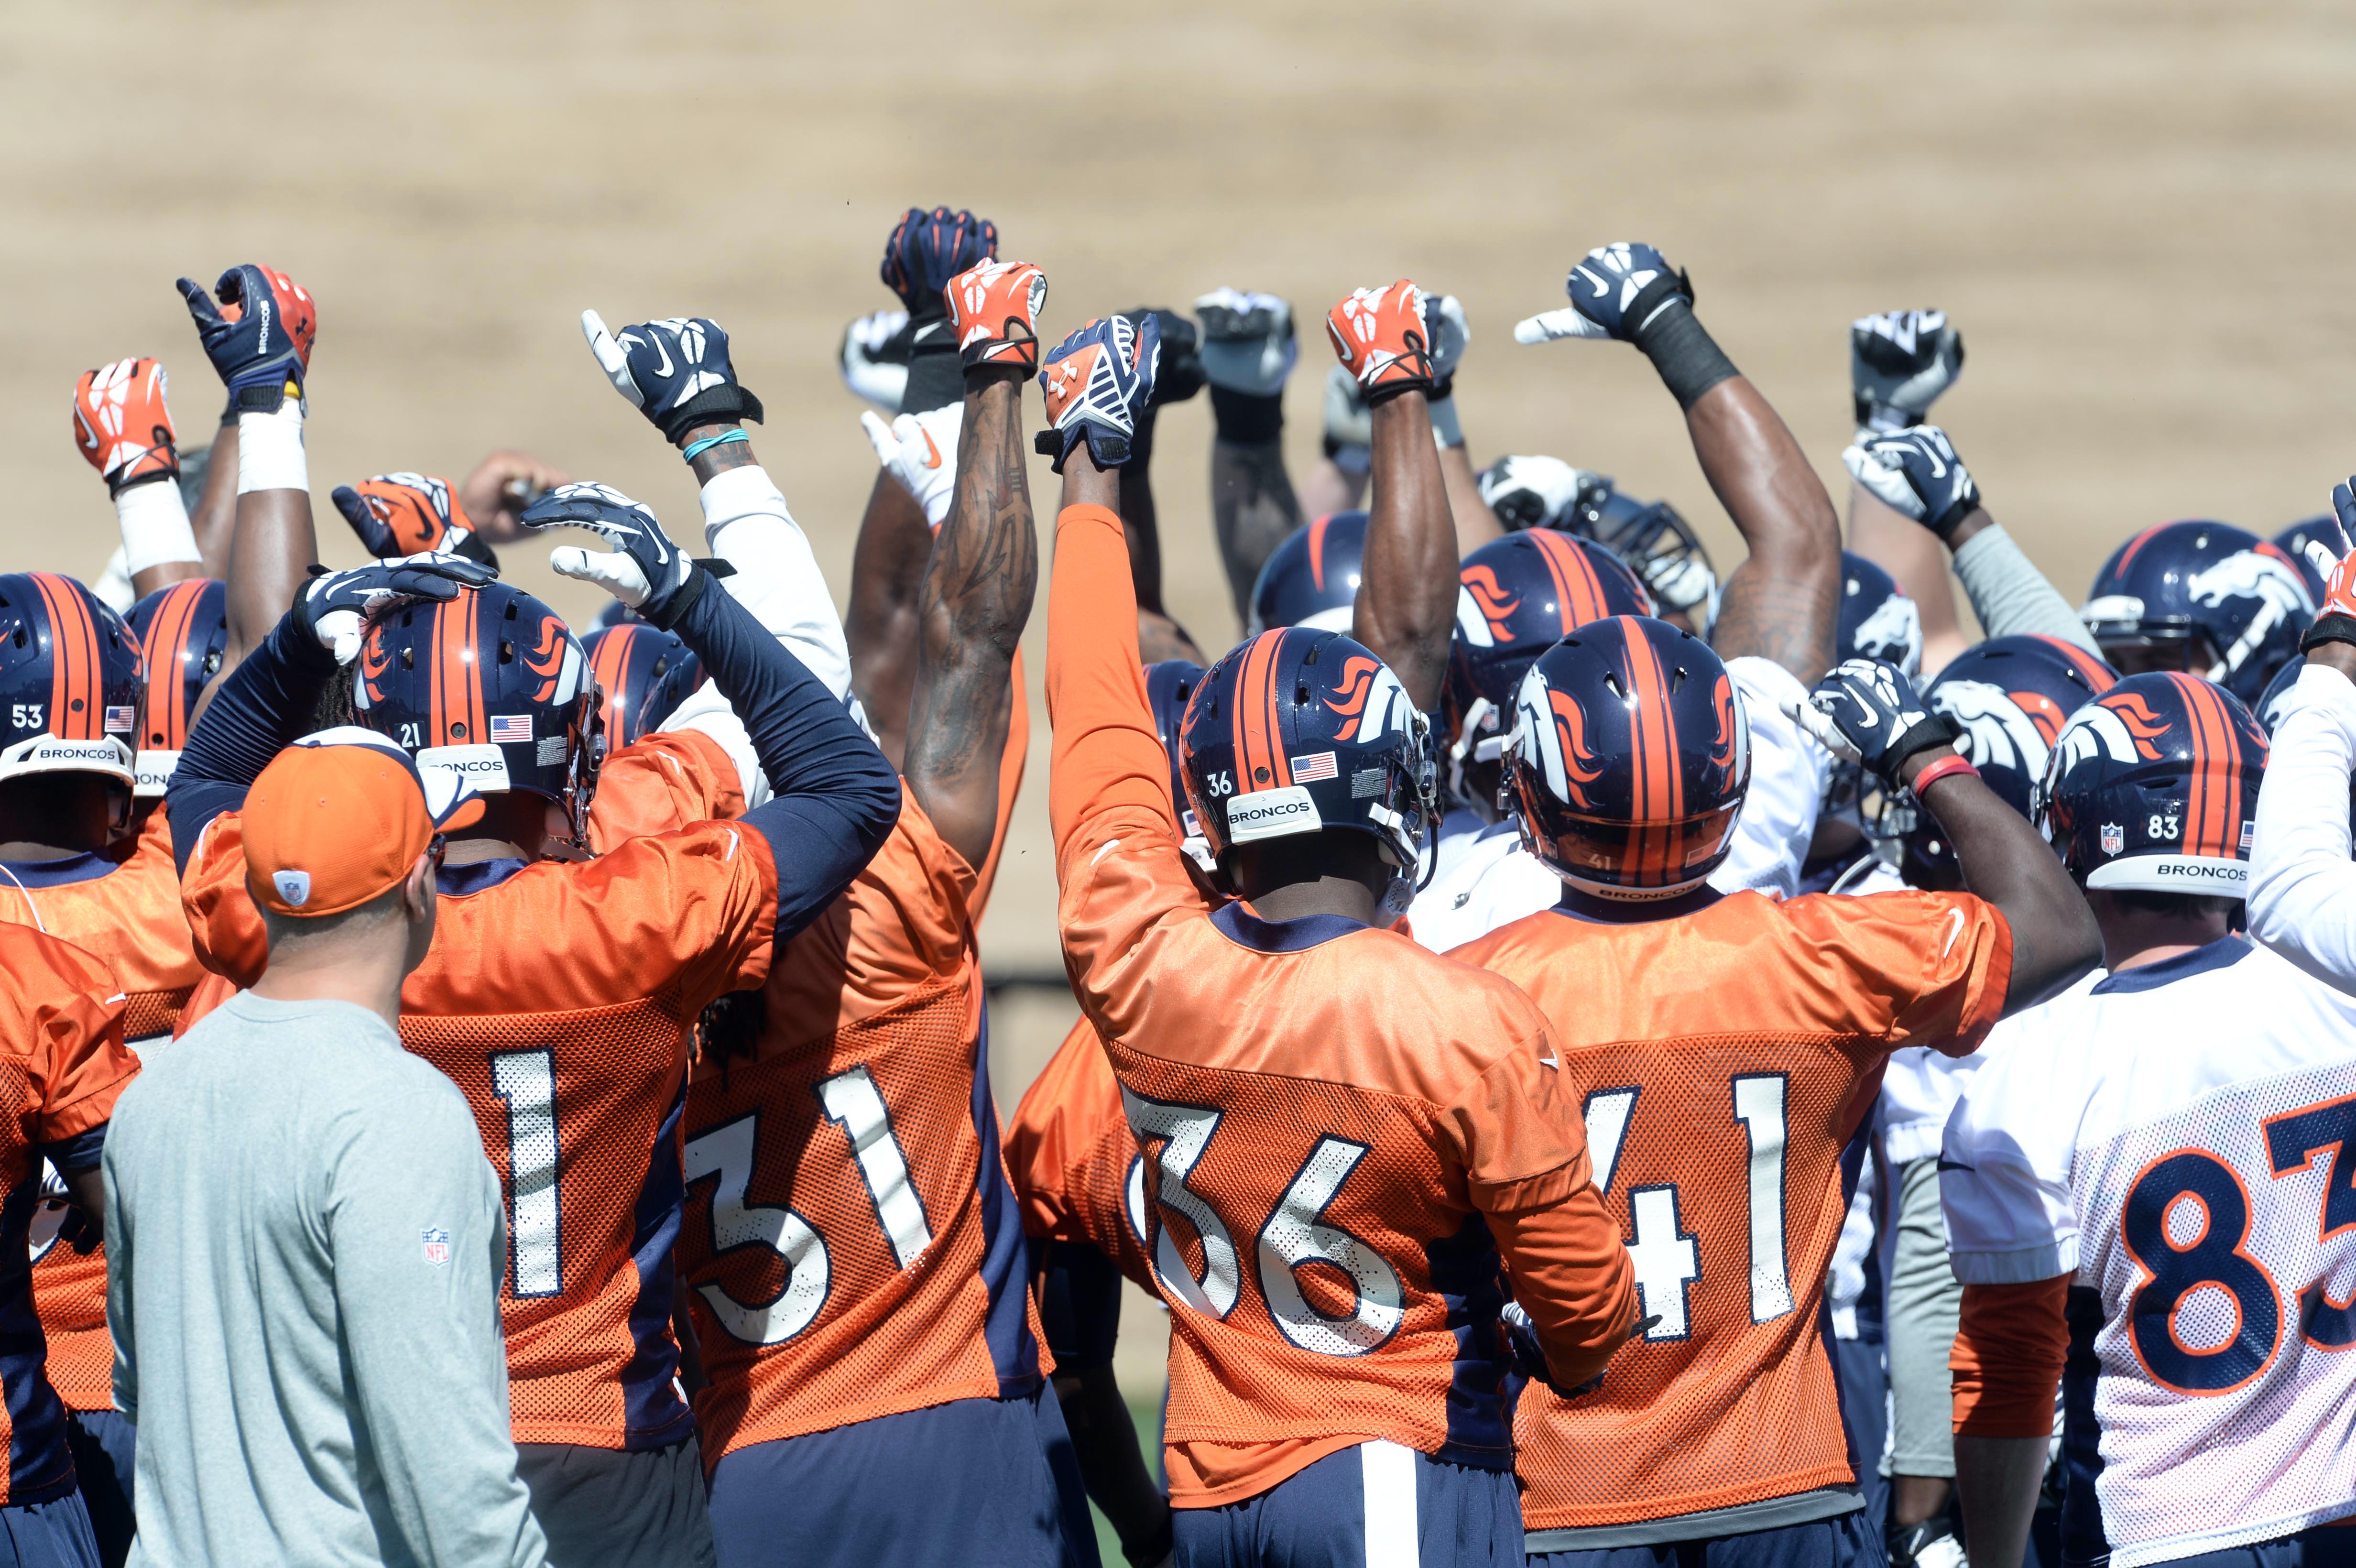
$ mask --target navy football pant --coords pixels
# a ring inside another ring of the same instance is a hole
[[[98,1549],[89,1513],[78,1489],[52,1501],[0,1507],[0,1568],[99,1568]]]
[[[68,1411],[67,1438],[103,1568],[123,1568],[134,1531],[133,1506],[135,1461],[135,1425],[119,1412],[109,1411]]]
[[[1259,1495],[1221,1507],[1173,1509],[1176,1568],[1523,1568],[1524,1560],[1521,1507],[1513,1474],[1440,1461],[1393,1442],[1371,1441],[1326,1456]]]
[[[519,1443],[518,1471],[530,1494],[531,1511],[546,1533],[548,1568],[712,1568],[713,1555],[700,1452],[694,1437],[664,1447],[633,1452],[573,1445]]]
[[[2165,1568],[2350,1568],[2356,1563],[2356,1525],[2341,1524],[2316,1527],[2287,1537],[2203,1553],[2172,1562]]]
[[[1881,1535],[1870,1528],[1863,1510],[1854,1510],[1834,1518],[1803,1524],[1705,1540],[1533,1554],[1527,1559],[1528,1568],[1879,1568],[1888,1559]]]

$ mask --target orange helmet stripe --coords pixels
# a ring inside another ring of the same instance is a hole
[[[2162,524],[2150,527],[2135,536],[2119,554],[2115,571],[2123,575],[2141,548],[2164,528],[2170,525]]]
[[[602,711],[609,736],[619,737],[623,732],[618,708],[626,694],[623,689],[632,646],[639,629],[634,623],[615,625],[600,639],[591,661],[592,672],[599,683]]]
[[[462,592],[456,598],[434,607],[434,621],[432,637],[429,726],[436,745],[480,743],[487,739],[477,656],[477,615],[475,596]]]
[[[1332,519],[1330,515],[1316,517],[1310,525],[1307,547],[1313,585],[1321,593],[1325,587],[1324,579],[1323,545],[1326,529]]]
[[[1682,780],[1677,763],[1677,740],[1665,675],[1656,652],[1639,627],[1632,624],[1626,634],[1626,669],[1630,697],[1631,750],[1634,773],[1634,802],[1638,822],[1655,826],[1635,835],[1633,869],[1641,884],[1652,885],[1669,880],[1674,869],[1667,863],[1678,835],[1665,826],[1683,817]]]
[[[100,662],[97,626],[80,595],[68,581],[48,571],[30,574],[43,597],[51,630],[52,684],[48,731],[60,739],[93,740],[102,738],[101,703],[97,677]]]
[[[2076,645],[2060,637],[2040,634],[2037,638],[2062,655],[2087,681],[2095,695],[2101,695],[2115,683],[2116,677],[2106,667]]]
[[[162,750],[181,750],[186,740],[186,718],[181,707],[180,686],[184,675],[183,661],[197,609],[208,584],[202,580],[187,580],[171,585],[153,618],[144,653],[146,664],[143,725],[151,747]]]
[[[2184,847],[2187,854],[2232,858],[2238,856],[2241,811],[2239,769],[2233,765],[2238,749],[2231,716],[2220,693],[2205,680],[2174,672],[2169,677],[2181,693],[2191,720],[2196,757],[2188,784]]]
[[[1561,624],[1561,635],[1568,635],[1581,626],[1610,614],[1599,576],[1584,550],[1567,535],[1542,529],[1529,531],[1527,536],[1536,542],[1552,577]]]
[[[1242,777],[1234,782],[1238,794],[1287,785],[1291,782],[1280,743],[1279,711],[1271,672],[1283,638],[1280,631],[1264,633],[1245,647],[1233,702],[1233,744]]]

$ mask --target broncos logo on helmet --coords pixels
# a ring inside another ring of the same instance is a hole
[[[1372,740],[1407,725],[1406,715],[1412,708],[1394,673],[1378,660],[1368,656],[1353,657],[1344,661],[1342,691],[1325,697],[1326,706],[1344,720],[1337,738]]]
[[[1534,752],[1548,790],[1585,811],[1595,808],[1585,789],[1601,777],[1603,763],[1587,745],[1584,711],[1576,701],[1547,688],[1543,675],[1534,668],[1526,677],[1516,699],[1516,741]]]
[[[2296,654],[2299,638],[2315,618],[2315,603],[2292,556],[2241,528],[2215,521],[2186,520],[2146,529],[2122,545],[2104,565],[2080,613],[2110,662],[2129,673],[2171,669],[2200,675],[2233,690],[2245,704],[2255,700],[2279,667]]]

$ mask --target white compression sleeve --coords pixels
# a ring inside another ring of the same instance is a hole
[[[304,440],[304,413],[300,400],[289,396],[276,412],[245,411],[239,415],[239,494],[274,489],[309,490]]]
[[[2311,666],[2303,670],[2286,700],[2287,710],[2276,728],[2257,803],[2246,904],[2251,935],[2302,968],[2342,990],[2356,992],[2356,864],[2351,860],[2351,773],[2356,767],[2356,686],[2335,670]]]
[[[1999,525],[1990,524],[1969,539],[1954,552],[1953,568],[1988,637],[2040,634],[2061,638],[2100,658],[2100,650],[2073,609]]]

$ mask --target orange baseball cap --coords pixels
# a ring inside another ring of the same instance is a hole
[[[348,725],[314,733],[282,752],[253,782],[240,814],[250,894],[259,908],[287,917],[322,917],[358,908],[400,884],[439,833],[477,822],[485,804],[455,770],[420,766],[405,750],[374,731]]]

